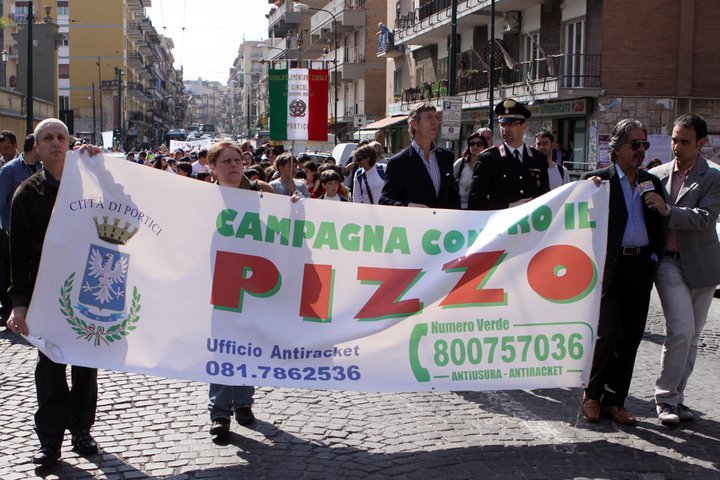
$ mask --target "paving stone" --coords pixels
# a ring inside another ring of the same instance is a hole
[[[687,403],[698,412],[698,421],[672,430],[659,425],[654,411],[653,389],[664,332],[663,317],[654,293],[645,334],[638,354],[631,393],[626,405],[641,421],[635,429],[620,428],[607,421],[592,426],[579,417],[580,389],[490,392],[365,393],[261,387],[256,390],[255,412],[259,420],[254,430],[233,425],[231,434],[224,444],[214,444],[208,433],[207,384],[100,370],[98,414],[93,431],[101,446],[102,454],[84,459],[71,451],[66,434],[61,463],[49,472],[38,473],[29,461],[38,444],[31,426],[36,402],[33,373],[36,353],[31,346],[5,331],[0,332],[0,450],[0,480],[40,479],[130,479],[163,478],[175,480],[238,478],[269,479],[288,478],[309,479],[352,478],[392,480],[436,478],[451,479],[496,479],[541,480],[562,478],[636,480],[718,480],[719,476],[717,441],[720,436],[720,405],[714,400],[720,387],[717,365],[720,358],[720,300],[715,300],[701,342],[696,368],[687,390]]]

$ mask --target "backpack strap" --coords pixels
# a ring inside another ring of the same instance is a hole
[[[382,164],[376,164],[376,169],[378,172],[378,174],[383,181],[385,180],[385,174],[384,165]]]
[[[559,172],[561,177],[561,181],[564,183],[565,176],[563,167],[561,165],[557,165],[557,168]]]
[[[356,170],[356,171],[355,175],[358,181],[358,182],[360,189],[360,193],[363,197],[364,196],[362,184],[362,181],[365,176],[365,170],[361,167]]]

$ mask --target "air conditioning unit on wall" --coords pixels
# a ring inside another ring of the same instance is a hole
[[[504,26],[503,33],[520,33],[521,23],[521,11],[508,11],[504,16]]]

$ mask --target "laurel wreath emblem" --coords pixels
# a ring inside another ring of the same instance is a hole
[[[65,281],[60,291],[61,295],[59,299],[61,308],[61,312],[74,331],[78,334],[78,338],[84,338],[89,341],[92,341],[96,347],[102,343],[107,345],[121,339],[137,328],[135,325],[140,319],[138,314],[141,308],[140,301],[141,297],[136,287],[133,287],[132,301],[131,306],[125,319],[120,323],[106,329],[101,325],[97,325],[93,323],[89,324],[75,315],[70,296],[73,288],[75,272],[72,272]]]

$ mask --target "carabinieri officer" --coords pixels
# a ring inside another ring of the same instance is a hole
[[[545,155],[533,147],[524,144],[523,139],[527,128],[526,121],[532,114],[523,104],[512,99],[506,99],[497,104],[495,111],[498,117],[503,143],[497,147],[493,147],[480,154],[474,172],[468,202],[468,208],[476,210],[498,210],[520,205],[550,191],[547,171],[548,165]]]

